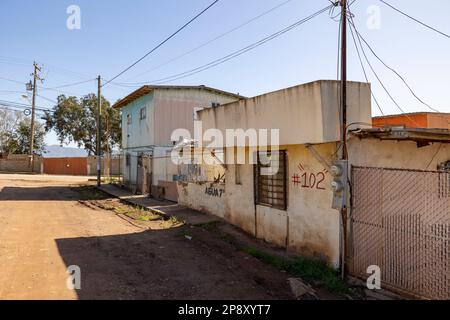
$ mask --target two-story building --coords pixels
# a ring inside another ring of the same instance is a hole
[[[124,153],[123,162],[123,170],[124,184],[131,189],[141,193],[151,193],[177,202],[177,189],[173,179],[177,175],[176,168],[170,158],[170,151],[177,141],[171,141],[172,131],[182,128],[193,132],[195,111],[206,106],[217,106],[244,98],[239,95],[204,86],[163,86],[147,85],[140,88],[116,103],[112,108],[121,109],[123,139],[122,144]]]

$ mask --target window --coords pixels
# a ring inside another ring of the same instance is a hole
[[[140,109],[140,120],[146,119],[146,107],[144,107]]]
[[[132,124],[132,118],[131,114],[128,114],[127,117],[127,124],[130,125]]]
[[[130,167],[131,165],[131,156],[130,154],[126,154],[126,167]]]
[[[255,181],[255,202],[256,204],[268,206],[283,210],[287,210],[287,156],[286,151],[279,151],[275,152],[257,152],[257,163],[255,166],[255,171],[254,175]],[[266,164],[266,159],[271,160]]]

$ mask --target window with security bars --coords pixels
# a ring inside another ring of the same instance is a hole
[[[286,151],[278,151],[274,152],[257,152],[257,163],[254,170],[255,184],[255,203],[259,205],[263,205],[272,207],[283,210],[287,210],[287,155]]]

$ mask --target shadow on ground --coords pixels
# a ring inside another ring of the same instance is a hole
[[[1,189],[0,194],[0,201],[72,201],[81,200],[81,195],[77,192],[73,191],[77,190],[72,187],[68,186],[50,186],[48,187],[5,187]]]
[[[237,250],[232,246],[211,236],[209,232],[200,228],[185,226],[166,230],[150,231],[132,234],[55,240],[61,256],[67,266],[78,265],[81,269],[81,290],[77,290],[79,299],[230,299],[288,299],[292,298],[285,274]]]

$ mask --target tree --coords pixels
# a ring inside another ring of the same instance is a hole
[[[8,153],[8,143],[12,132],[13,132],[17,129],[19,124],[25,117],[23,113],[19,111],[15,111],[4,109],[0,109],[0,153]]]
[[[52,112],[47,112],[44,118],[46,122],[45,128],[47,132],[53,129],[56,133],[61,144],[75,142],[80,148],[84,148],[91,155],[96,154],[97,132],[97,105],[98,103],[96,94],[89,94],[79,99],[73,96],[69,97],[62,95],[58,97],[58,104],[53,108]],[[102,96],[102,113],[100,121],[102,130],[101,139],[101,152],[110,152],[121,144],[121,120],[120,113],[111,107],[109,102]]]
[[[1,141],[1,153],[24,154],[28,154],[30,149],[31,120],[23,117],[17,113],[14,115],[9,115],[9,125],[2,124]],[[34,148],[33,153],[41,155],[45,150],[45,137],[46,133],[43,124],[36,122],[34,134]]]

